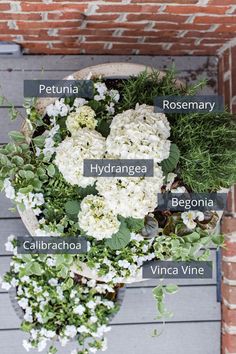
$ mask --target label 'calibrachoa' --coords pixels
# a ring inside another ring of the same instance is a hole
[[[156,71],[149,73],[145,71],[136,77],[112,80],[94,76],[94,95],[92,99],[85,99],[80,97],[59,99],[47,106],[44,114],[38,113],[37,104],[26,105],[28,132],[10,132],[11,142],[0,149],[1,188],[20,210],[32,210],[37,218],[36,236],[82,236],[87,238],[89,245],[87,253],[74,255],[19,255],[16,251],[16,240],[12,235],[6,245],[7,250],[13,252],[11,267],[2,280],[2,287],[7,290],[16,287],[16,297],[23,316],[22,329],[30,334],[29,340],[24,340],[23,344],[27,351],[34,347],[43,352],[49,341],[57,340],[63,345],[75,338],[79,344],[71,354],[95,353],[99,349],[106,350],[105,334],[111,315],[118,311],[117,296],[121,284],[136,278],[144,262],[151,260],[207,260],[209,256],[209,245],[213,242],[218,246],[222,244],[223,238],[213,232],[219,217],[215,211],[195,211],[177,212],[158,210],[157,193],[212,192],[231,185],[236,179],[236,151],[235,146],[236,126],[229,112],[209,114],[186,113],[166,115],[154,112],[153,101],[157,95],[194,95],[198,87],[177,86],[171,70],[161,79]],[[83,172],[83,159],[154,159],[154,177],[84,177]],[[160,283],[153,291],[161,317],[169,315],[163,304],[164,296],[177,290],[176,285],[164,286]],[[91,279],[86,278],[81,270],[81,264],[85,264],[91,271]],[[51,354],[57,352],[53,343],[47,351]]]

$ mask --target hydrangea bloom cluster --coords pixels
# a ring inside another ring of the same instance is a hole
[[[95,180],[93,177],[83,177],[83,167],[84,159],[99,159],[103,158],[105,151],[105,138],[101,134],[94,130],[90,130],[87,128],[83,128],[78,131],[75,137],[67,137],[60,143],[56,149],[55,163],[67,182],[73,185],[77,185],[83,188],[94,184]]]
[[[106,142],[106,146],[108,153],[116,158],[127,159],[154,159],[155,162],[160,162],[168,157],[171,143],[168,139],[170,135],[170,125],[165,115],[161,113],[155,113],[153,107],[144,104],[140,106],[137,105],[136,109],[131,109],[116,115],[113,119],[110,128],[110,133]]]
[[[99,240],[106,238],[109,238],[119,230],[120,223],[116,215],[112,210],[108,208],[104,198],[100,196],[89,195],[84,198],[81,204],[81,210],[78,216],[79,222],[80,227],[88,234],[86,235],[92,236]]]
[[[97,125],[97,121],[95,118],[96,114],[94,110],[90,107],[85,105],[76,109],[76,111],[69,114],[66,120],[66,125],[72,136],[76,135],[78,131],[82,128],[86,127],[91,130],[95,129],[96,125]]]

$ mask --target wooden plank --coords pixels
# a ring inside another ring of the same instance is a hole
[[[0,122],[1,126],[0,133],[0,144],[4,144],[9,142],[9,138],[8,133],[13,130],[20,130],[20,128],[23,122],[23,119],[19,114],[16,120],[12,121],[9,116],[8,109],[6,108],[0,108]],[[21,109],[18,110],[24,115],[25,114],[25,110],[21,108]]]
[[[129,62],[149,65],[163,70],[175,64],[177,70],[195,70],[200,67],[213,69],[217,71],[218,58],[214,56],[193,56],[189,57],[177,56],[172,57],[164,56],[147,56],[141,55],[137,56],[115,55],[97,55],[93,56],[89,55],[50,55],[52,56],[42,55],[38,56],[32,55],[28,55],[20,58],[7,58],[7,60],[1,60],[0,65],[0,71],[16,71],[23,70],[27,71],[46,70],[44,71],[53,70],[57,71],[64,70],[78,70],[81,68],[106,62]]]
[[[11,200],[5,197],[4,193],[1,193],[0,191],[0,219],[3,218],[14,218],[19,217],[19,215],[17,211],[12,212],[14,211],[9,210],[10,208],[14,208],[14,204],[11,201]]]
[[[18,236],[23,236],[28,234],[27,230],[24,225],[21,219],[9,219],[3,220],[5,219],[0,219],[0,256],[3,255],[10,255],[11,253],[6,251],[5,248],[5,244],[7,241],[8,236],[11,234]]]
[[[201,322],[199,323],[190,323],[168,324],[165,325],[163,333],[157,337],[152,337],[153,331],[157,329],[161,331],[162,329],[161,325],[126,325],[112,326],[111,330],[108,334],[108,348],[105,354],[160,354],[220,354],[220,322]],[[1,354],[25,354],[26,352],[22,345],[22,340],[27,338],[27,334],[16,329],[11,331],[0,331],[0,350]],[[59,349],[58,354],[69,354],[72,349],[76,348],[76,344],[72,341],[64,349],[57,345]],[[30,350],[28,354],[34,354],[35,350]]]
[[[107,62],[123,61],[131,62],[135,62],[152,66],[164,70],[173,64],[173,59],[169,58],[167,62],[158,61],[158,57],[144,57],[140,58],[128,57],[117,57],[117,59],[113,56],[97,56],[92,59],[83,57],[74,57],[73,60],[67,57],[56,56],[56,61],[50,59],[50,62],[46,59],[45,65],[40,61],[39,64],[37,57],[35,57],[26,60],[31,60],[31,69],[24,69],[25,62],[21,63],[21,58],[19,62],[20,68],[23,64],[23,68],[11,70],[2,69],[1,78],[5,84],[2,88],[3,95],[7,97],[10,102],[17,106],[21,106],[23,102],[23,79],[61,79],[78,70],[87,66]],[[211,78],[212,83],[214,80],[216,86],[217,69],[214,57],[211,64],[206,57],[202,59],[196,59],[195,65],[190,65],[188,59],[183,66],[183,59],[176,59],[176,66],[179,78],[185,80],[189,83],[196,82],[205,77]],[[202,94],[210,94],[214,92],[215,88],[216,87],[209,86],[202,91]],[[11,63],[16,64],[13,58],[9,65]],[[46,64],[46,67],[51,69],[44,69]],[[198,75],[194,72],[198,70]]]
[[[204,287],[183,287],[175,294],[166,297],[166,304],[168,309],[174,313],[173,317],[169,320],[168,318],[167,322],[178,321],[199,321],[203,320],[212,321],[220,320],[220,304],[216,302],[216,286],[206,286]],[[130,288],[126,290],[124,300],[121,309],[112,321],[113,324],[144,323],[156,323],[161,321],[156,319],[157,315],[156,310],[156,304],[150,288],[146,289],[141,288],[135,289]],[[8,293],[0,293],[0,316],[1,320],[0,325],[0,329],[9,328],[19,328],[20,322],[11,304]]]

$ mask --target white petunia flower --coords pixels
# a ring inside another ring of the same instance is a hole
[[[94,86],[98,94],[97,93],[94,97],[94,100],[99,101],[100,101],[105,99],[105,96],[107,92],[108,91],[106,86],[105,83],[98,82],[94,84]]]
[[[63,98],[59,100],[54,101],[56,102],[52,104],[51,104],[46,108],[46,112],[49,117],[56,117],[60,115],[61,117],[65,117],[68,113],[69,109],[69,106],[64,103],[64,98]]]
[[[77,108],[81,107],[82,106],[83,106],[89,102],[85,99],[83,98],[76,98],[74,101],[73,105]]]

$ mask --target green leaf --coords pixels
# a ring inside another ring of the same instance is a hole
[[[32,273],[32,274],[40,276],[41,274],[42,276],[43,270],[41,266],[38,262],[33,261],[30,268]]]
[[[128,229],[126,222],[123,220],[121,220],[121,224],[118,232],[112,236],[112,238],[106,240],[106,244],[110,249],[114,250],[118,250],[124,248],[130,242],[130,238],[131,238],[129,227]]]
[[[24,165],[24,161],[22,157],[18,156],[14,156],[12,159],[12,161],[15,165],[20,166]]]
[[[126,218],[125,221],[129,229],[133,232],[139,232],[144,226],[144,219],[140,219],[129,217],[130,218]]]
[[[26,140],[25,135],[20,132],[16,131],[12,131],[8,133],[9,137],[14,141],[18,143],[25,142]]]
[[[47,139],[43,136],[39,136],[34,138],[33,137],[33,141],[35,145],[36,146],[40,148],[43,148],[45,144],[45,139]]]
[[[180,156],[180,152],[177,145],[175,144],[171,144],[170,148],[170,152],[169,157],[161,162],[161,166],[164,173],[166,175],[171,172],[175,169],[178,163]]]
[[[33,187],[34,186],[30,185],[29,186],[22,188],[19,189],[19,192],[23,194],[27,194],[33,191]]]
[[[15,120],[17,118],[18,114],[18,112],[13,105],[8,109],[8,110],[11,120]]]
[[[80,210],[80,202],[76,200],[69,200],[65,205],[65,209],[66,213],[70,216],[72,215],[76,215],[77,216]]]
[[[166,285],[165,288],[166,293],[173,294],[177,292],[178,290],[178,286],[174,284],[168,284],[170,285]]]
[[[62,266],[59,272],[57,273],[59,277],[66,278],[68,274],[69,270],[69,268],[67,266],[63,265]]]
[[[55,165],[51,164],[47,167],[47,172],[50,177],[53,177],[54,176],[56,171],[54,166]]]
[[[193,243],[199,240],[200,238],[200,236],[198,232],[192,232],[192,233],[183,237],[184,239],[185,240],[191,243]]]

